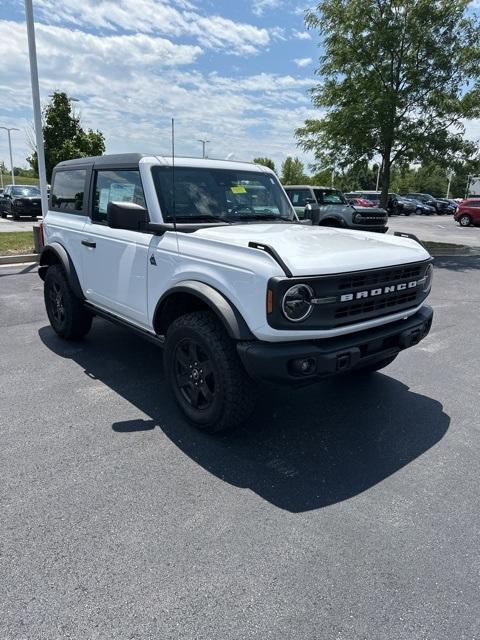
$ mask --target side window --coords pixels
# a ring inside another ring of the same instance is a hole
[[[60,211],[79,215],[83,214],[85,185],[87,172],[86,169],[77,169],[75,170],[60,170],[55,173],[51,196],[51,208]]]
[[[307,205],[307,199],[311,199],[312,195],[308,189],[288,189],[287,194],[291,202],[294,206],[301,207]]]
[[[95,172],[94,200],[93,204],[92,221],[97,223],[106,224],[107,218],[107,208],[109,202],[125,202],[134,203],[146,208],[143,188],[141,183],[140,174],[138,169],[121,169],[117,170],[99,170]]]

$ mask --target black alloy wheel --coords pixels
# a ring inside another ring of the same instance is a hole
[[[53,280],[47,291],[48,299],[48,307],[49,315],[53,321],[54,328],[61,331],[65,323],[65,317],[66,319],[64,296],[60,281]]]
[[[217,385],[215,371],[209,355],[195,339],[189,337],[184,339],[177,344],[175,351],[175,381],[179,391],[188,405],[197,410],[208,410],[214,402]]]

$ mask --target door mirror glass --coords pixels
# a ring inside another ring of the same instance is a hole
[[[133,230],[136,231],[141,231],[142,229],[148,221],[148,211],[143,207],[134,203],[124,202],[109,202],[107,208],[107,225],[112,228]]]

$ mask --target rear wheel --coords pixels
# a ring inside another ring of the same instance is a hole
[[[87,334],[91,327],[92,321],[92,316],[90,312],[85,309],[82,302],[73,292],[68,282],[64,271],[61,266],[56,264],[49,267],[46,274],[44,286],[44,297],[47,314],[51,325],[55,332],[60,336],[68,340],[78,340]]]
[[[471,217],[467,214],[462,214],[459,219],[459,224],[464,227],[470,226],[472,222],[472,221]]]
[[[358,369],[356,373],[372,373],[382,369],[386,367],[392,363],[396,358],[398,354],[373,363],[362,368]]]
[[[247,375],[237,354],[234,341],[230,339],[224,329],[210,311],[201,311],[186,314],[175,320],[169,328],[166,337],[164,357],[166,378],[175,398],[185,416],[199,429],[213,433],[233,428],[246,420],[253,410],[255,403],[255,391],[253,383]]]

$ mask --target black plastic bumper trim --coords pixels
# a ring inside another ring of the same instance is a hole
[[[390,323],[371,329],[342,336],[320,340],[282,343],[270,343],[261,341],[251,342],[238,342],[237,350],[244,366],[250,376],[254,379],[295,386],[314,382],[323,377],[351,371],[395,355],[402,350],[419,343],[430,331],[434,311],[428,306],[423,306],[417,313],[406,319]],[[315,359],[315,369],[308,375],[295,374],[291,368],[291,362],[296,359]]]

